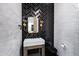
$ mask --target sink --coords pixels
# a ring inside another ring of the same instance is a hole
[[[45,40],[42,38],[28,38],[24,40],[23,45],[24,47],[33,46],[40,45],[44,45],[45,44]]]

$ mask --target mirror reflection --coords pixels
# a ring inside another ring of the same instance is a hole
[[[39,19],[36,17],[28,17],[28,33],[38,33],[39,31]]]

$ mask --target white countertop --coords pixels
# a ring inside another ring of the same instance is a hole
[[[28,38],[24,40],[23,45],[25,47],[32,46],[41,45],[45,44],[45,40],[41,38]]]

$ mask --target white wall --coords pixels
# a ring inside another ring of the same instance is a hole
[[[21,37],[22,39],[21,31],[18,26],[18,24],[21,24],[21,18],[22,20],[21,16],[22,18],[21,11],[22,13],[21,8],[21,4],[17,3],[19,4],[13,4],[9,3],[11,4],[5,3],[0,3],[0,57],[1,55],[4,56],[16,56],[20,55],[20,49],[22,42],[20,41],[22,41]]]
[[[57,3],[53,6],[55,7],[54,12],[55,10],[54,15],[54,40],[55,44],[53,45],[57,48],[58,52],[58,55],[62,55],[66,56],[67,54],[67,56],[72,55],[70,56],[75,55],[73,56],[78,55],[79,57],[79,3],[78,5],[76,4],[69,3],[71,4],[63,3]],[[65,45],[65,47],[64,48],[60,45]]]

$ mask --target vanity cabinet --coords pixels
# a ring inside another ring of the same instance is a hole
[[[28,50],[37,49],[39,49],[38,53],[40,57],[41,56],[45,56],[45,49],[44,45],[35,45],[37,46],[32,46],[24,47],[23,50],[24,53],[23,56],[30,56],[28,54]],[[33,52],[33,54],[34,54],[34,53]]]
[[[41,38],[28,38],[24,40],[24,42],[23,42],[23,54],[24,56],[29,56],[28,51],[33,50],[33,49],[38,49],[38,53],[39,55],[38,56],[44,56],[45,55],[45,40]],[[33,54],[35,57],[36,55]],[[32,53],[31,54],[32,54]]]

